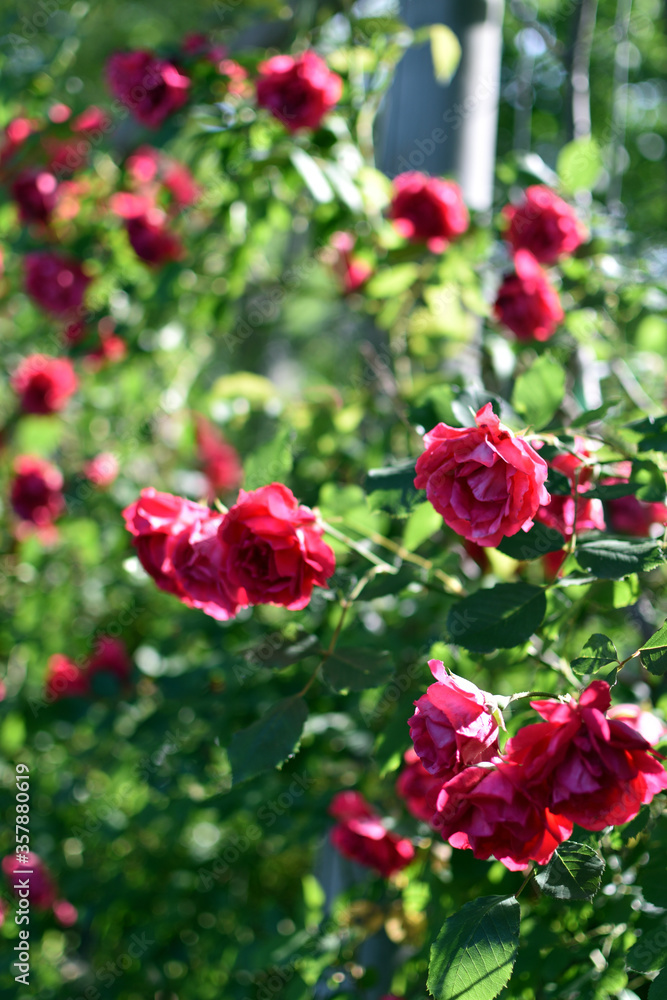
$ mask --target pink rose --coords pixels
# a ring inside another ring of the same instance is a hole
[[[85,292],[90,280],[85,274],[79,262],[70,258],[66,258],[54,253],[44,251],[28,254],[25,259],[25,283],[26,291],[35,302],[48,312],[61,316],[76,312],[81,309]]]
[[[607,718],[623,722],[638,733],[649,743],[653,746],[660,744],[667,736],[667,727],[662,719],[650,711],[642,710],[639,705],[622,703],[624,704],[613,705],[607,712]]]
[[[509,225],[504,235],[515,251],[526,249],[541,263],[550,264],[562,256],[572,254],[586,238],[586,229],[577,217],[573,208],[545,186],[535,185],[526,189],[523,202],[517,206],[507,205],[503,210],[503,214]]]
[[[168,61],[159,58],[149,51],[139,50],[125,53],[114,53],[107,62],[107,76],[110,88],[115,97],[126,106],[138,121],[150,128],[158,128],[164,120],[182,107],[188,100],[191,80]]]
[[[25,168],[16,177],[12,185],[12,196],[17,204],[21,221],[27,223],[36,222],[49,223],[58,201],[58,184],[55,176],[48,171],[37,168]]]
[[[219,537],[219,531],[224,520],[223,515],[214,515],[206,508],[206,513],[179,533],[170,535],[165,548],[165,558],[162,569],[174,582],[178,589],[177,594],[186,605],[199,609],[215,619],[224,621],[234,617],[240,606],[247,605],[238,589],[231,583],[225,562],[225,552]]]
[[[467,766],[490,760],[498,754],[498,724],[492,713],[492,708],[487,703],[485,694],[475,684],[455,675],[448,674],[440,660],[430,660],[429,666],[436,680],[415,703],[416,711],[408,721],[414,748],[427,772],[446,781]]]
[[[396,782],[396,792],[405,802],[407,808],[414,817],[425,822],[430,823],[436,811],[436,800],[442,786],[442,778],[435,777],[426,770],[417,754],[413,748],[409,748],[404,755],[405,764]]]
[[[317,129],[326,113],[338,102],[342,93],[342,79],[336,74],[331,72],[324,61],[313,51],[308,50],[299,56],[277,55],[258,65],[260,77],[257,83],[257,101],[260,107],[267,108],[292,133],[302,128]]]
[[[95,486],[101,489],[105,489],[113,483],[117,477],[119,472],[119,464],[118,460],[114,454],[109,452],[104,452],[97,455],[84,465],[84,473],[87,479]]]
[[[129,681],[132,671],[132,662],[129,656],[124,642],[110,636],[101,636],[97,641],[94,651],[87,661],[85,668],[88,675],[93,675],[97,673],[110,673],[116,676],[119,682],[125,684]]]
[[[309,603],[313,586],[325,587],[335,568],[335,557],[330,547],[321,540],[322,530],[313,511],[299,504],[290,490],[282,484],[273,483],[251,492],[240,491],[238,500],[221,523],[219,535],[225,548],[224,565],[227,581],[232,589],[238,589],[239,601],[242,605],[262,603],[282,605],[292,610],[302,609]]]
[[[90,692],[89,682],[85,672],[76,664],[61,654],[55,654],[48,659],[45,681],[45,689],[47,700],[52,701],[70,697],[86,697]]]
[[[667,786],[667,773],[653,754],[650,744],[636,731],[622,721],[607,718],[606,713],[610,706],[610,688],[605,681],[593,681],[577,701],[562,702],[553,700],[531,702],[532,707],[547,721],[523,727],[504,748],[509,760],[521,765],[526,783],[548,795],[548,807],[588,830],[601,830],[606,826],[626,823],[637,815],[639,809]]]
[[[498,321],[506,326],[522,341],[532,340],[545,341],[551,337],[564,317],[557,291],[549,282],[537,261],[527,250],[518,250],[515,256],[515,272],[505,278],[498,292],[493,311]]]
[[[538,508],[551,500],[544,485],[548,471],[547,464],[527,442],[504,426],[493,412],[492,405],[488,403],[476,413],[476,426],[469,428],[456,428],[440,423],[424,437],[426,449],[417,461],[415,487],[426,490],[427,498],[449,526],[464,538],[483,546],[497,546],[502,538],[530,528]]]
[[[412,242],[425,243],[432,253],[442,253],[452,241],[468,229],[469,217],[460,188],[455,182],[432,177],[416,172],[408,172],[394,178],[392,199],[389,214],[397,231]]]
[[[553,814],[547,807],[537,788],[526,786],[522,767],[498,760],[493,768],[472,767],[464,770],[443,785],[437,801],[437,814],[432,823],[453,847],[472,850],[475,857],[481,859],[496,858],[512,871],[522,870],[532,859],[541,865],[547,863],[560,843],[571,835],[572,823],[560,815]]]
[[[27,522],[31,522],[39,527],[48,527],[63,512],[65,505],[62,493],[63,477],[59,470],[48,462],[35,456],[24,455],[18,457],[14,463],[14,477],[11,484],[10,497],[13,508],[18,517]]]
[[[26,852],[20,856],[25,857],[25,863],[19,862],[16,853],[5,856],[2,861],[2,868],[11,891],[18,897],[19,882],[25,880],[29,882],[29,896],[30,904],[41,910],[49,909],[55,901],[57,892],[55,883],[51,874],[44,863],[38,855],[32,852]]]
[[[333,798],[329,812],[340,821],[331,831],[331,842],[344,856],[362,865],[375,869],[384,877],[388,877],[407,866],[414,857],[415,852],[412,843],[406,838],[401,838],[389,832],[383,825],[372,807],[357,793],[340,793],[347,798],[341,800],[338,795]]]
[[[62,410],[78,387],[78,380],[71,362],[63,358],[54,358],[40,354],[34,354],[24,359],[15,370],[11,380],[12,388],[21,398],[21,407],[24,413],[39,414],[49,414]]]

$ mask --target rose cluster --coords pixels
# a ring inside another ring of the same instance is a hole
[[[176,596],[187,606],[200,609],[217,620],[229,620],[241,609],[256,604],[276,604],[296,611],[309,603],[314,586],[325,587],[335,568],[334,553],[322,539],[322,529],[314,512],[299,503],[287,487],[277,482],[249,492],[240,491],[237,502],[226,514],[214,513],[207,507],[180,497],[147,488],[123,513],[141,565],[161,589]]]
[[[331,843],[346,857],[360,864],[374,869],[384,876],[388,877],[405,867],[411,862],[415,854],[414,848],[409,839],[400,837],[390,832],[382,823],[380,817],[360,793],[353,791],[345,791],[337,794],[330,803],[329,813],[338,821],[330,833]]]
[[[448,673],[439,660],[428,663],[436,680],[415,703],[415,714],[408,721],[415,754],[406,755],[406,766],[396,786],[415,816],[430,823],[453,847],[471,849],[478,859],[497,858],[511,870],[522,870],[531,860],[545,865],[559,844],[570,837],[574,823],[594,832],[630,821],[657,794],[667,788],[667,773],[648,740],[647,720],[621,706],[611,710],[610,688],[605,681],[593,681],[578,698],[531,701],[531,706],[545,721],[526,725],[501,750],[498,742],[500,717],[491,697],[468,681]],[[665,730],[652,725],[649,732],[659,738]]]

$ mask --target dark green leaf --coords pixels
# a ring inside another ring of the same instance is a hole
[[[667,923],[664,919],[659,922],[657,927],[651,930],[645,930],[637,942],[629,951],[627,955],[627,964],[631,969],[641,972],[647,972],[662,969],[667,963]]]
[[[509,648],[527,641],[541,623],[546,612],[546,598],[543,588],[523,583],[499,584],[489,589],[481,589],[474,594],[460,601],[450,610],[447,621],[447,628],[451,641],[473,651],[488,652],[498,648]]]
[[[658,542],[650,539],[621,539],[600,535],[594,538],[588,538],[580,543],[575,550],[576,558],[581,566],[600,578],[620,579],[630,574],[654,569],[662,563],[664,558],[661,547]]]
[[[518,951],[520,924],[520,905],[513,896],[487,896],[468,902],[456,913],[447,919],[431,948],[427,988],[437,1000],[493,1000],[510,979]]]
[[[643,806],[637,816],[628,823],[622,826],[620,830],[624,845],[643,832],[647,825],[651,815],[648,806]]]
[[[548,354],[544,354],[535,361],[529,370],[517,377],[512,397],[512,404],[518,413],[522,415],[528,424],[540,429],[550,422],[564,398],[566,373],[561,364]]]
[[[639,451],[642,452],[653,450],[658,451],[667,451],[667,414],[659,417],[648,417],[627,425],[636,433],[642,436],[637,446]]]
[[[550,552],[561,550],[565,544],[565,538],[557,531],[537,521],[532,528],[527,532],[520,531],[513,536],[504,538],[498,548],[504,554],[519,560],[529,560],[538,558]]]
[[[417,504],[423,502],[424,494],[414,486],[415,470],[415,460],[410,460],[399,465],[378,469],[373,469],[368,472],[365,484],[365,489],[368,495],[369,504],[373,510],[385,510],[397,516],[407,516]]]
[[[635,486],[635,493],[640,500],[647,502],[661,502],[665,501],[666,487],[665,475],[655,463],[649,460],[633,460],[630,482]]]
[[[667,673],[667,622],[665,622],[661,628],[647,641],[640,651],[640,658],[643,666],[653,674],[662,675]]]
[[[233,735],[228,750],[228,755],[232,771],[232,784],[236,785],[263,772],[280,766],[297,752],[301,735],[308,713],[306,702],[300,696],[291,696],[278,702],[260,719],[246,728],[238,731]]]
[[[663,969],[653,982],[651,984],[648,991],[647,1000],[667,1000],[667,969]]]
[[[596,485],[593,489],[586,491],[586,499],[598,499],[605,501],[621,498],[627,496],[634,495],[640,487],[639,483],[618,483],[606,485],[600,484]]]
[[[581,655],[572,661],[571,666],[577,676],[593,675],[611,664],[618,666],[618,656],[613,642],[604,634],[596,633],[591,636],[585,644]]]
[[[279,647],[272,651],[263,659],[262,654],[266,649],[268,640],[252,651],[258,659],[263,660],[263,665],[275,669],[281,669],[297,662],[314,653],[319,644],[318,636],[307,634],[288,644]]]
[[[535,880],[543,892],[555,898],[563,900],[591,900],[599,890],[601,879],[605,866],[603,861],[591,846],[568,841],[560,845],[549,862],[536,876]]]
[[[567,477],[562,473],[550,467],[548,471],[548,477],[545,483],[546,488],[551,495],[570,496],[572,493],[572,485]],[[545,459],[548,457],[544,455]]]
[[[570,422],[570,427],[575,428],[584,427],[604,417],[608,410],[618,402],[617,400],[608,400],[600,406],[592,410],[586,411],[581,414]]]
[[[354,649],[338,648],[325,662],[323,669],[324,680],[336,691],[358,691],[379,686],[387,682],[395,672],[389,652],[370,648],[355,648]]]

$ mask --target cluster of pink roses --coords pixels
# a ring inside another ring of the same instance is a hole
[[[219,620],[229,620],[242,608],[257,604],[277,604],[296,611],[308,605],[314,586],[325,587],[335,568],[335,558],[331,549],[322,539],[322,529],[314,512],[298,503],[291,491],[283,484],[273,483],[250,492],[240,491],[237,503],[225,514],[215,513],[205,506],[150,488],[142,490],[140,497],[123,512],[127,529],[131,533],[140,563],[161,589],[176,596],[187,606],[197,608]]]

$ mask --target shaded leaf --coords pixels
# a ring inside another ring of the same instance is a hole
[[[228,750],[228,755],[232,771],[232,784],[236,785],[252,778],[263,772],[280,766],[298,751],[302,730],[308,714],[306,702],[300,696],[291,696],[280,701],[269,710],[263,717],[244,729],[237,731],[232,737]]]
[[[379,686],[387,682],[393,675],[394,669],[389,652],[370,648],[355,648],[354,649],[338,648],[325,662],[322,670],[325,681],[336,691],[358,691]]]
[[[663,552],[658,542],[650,539],[621,539],[601,535],[594,538],[588,538],[577,545],[575,555],[580,565],[595,575],[602,578],[619,579],[632,573],[647,571],[655,568],[663,562]]]
[[[667,622],[665,622],[661,628],[647,641],[640,651],[640,658],[643,666],[653,674],[662,675],[667,673]]]
[[[410,460],[399,465],[369,470],[364,486],[368,496],[368,500],[372,509],[387,511],[397,516],[406,516],[419,503],[423,501],[424,494],[414,486],[415,470],[415,460]]]
[[[536,876],[535,880],[543,892],[557,899],[566,900],[591,900],[599,890],[601,879],[605,864],[592,847],[574,842],[568,841],[559,846],[550,861]]]
[[[547,553],[561,550],[565,544],[565,539],[560,532],[537,521],[532,528],[527,532],[520,531],[513,536],[504,538],[498,548],[500,552],[517,560],[529,560],[539,558]]]
[[[585,644],[581,655],[571,662],[571,666],[574,672],[578,676],[592,675],[611,664],[618,664],[617,652],[613,643],[605,634],[597,633],[591,636]]]
[[[447,621],[447,630],[452,641],[473,651],[488,652],[498,648],[509,648],[527,641],[541,623],[546,612],[546,597],[543,588],[523,583],[499,584],[489,589],[482,589],[460,601],[450,610]]]

